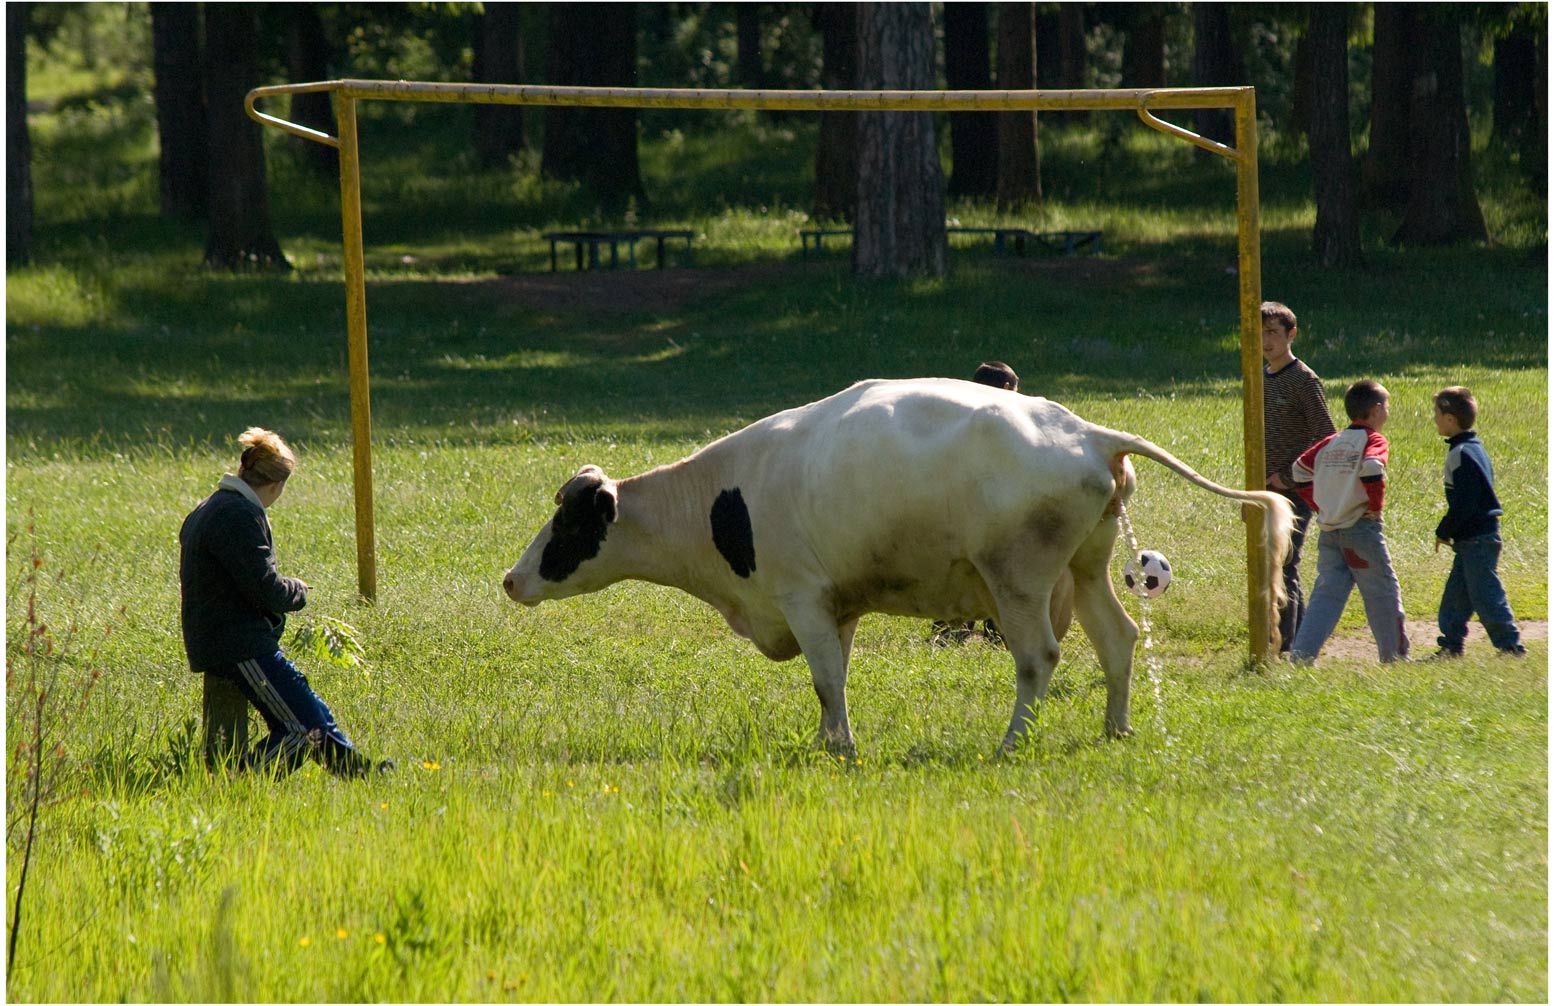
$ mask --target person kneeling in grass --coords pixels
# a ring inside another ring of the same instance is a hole
[[[305,606],[309,585],[278,573],[266,509],[278,500],[296,466],[294,454],[278,434],[254,426],[238,439],[243,448],[237,475],[224,475],[215,491],[188,515],[180,530],[181,622],[186,653],[193,672],[218,675],[233,683],[264,720],[271,733],[238,766],[284,774],[296,768],[311,755],[334,775],[349,778],[367,776],[373,765],[342,733],[327,705],[314,693],[307,679],[283,653],[280,646],[287,614]],[[393,769],[392,761],[379,763],[379,771]]]

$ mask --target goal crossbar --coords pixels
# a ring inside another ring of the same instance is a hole
[[[377,593],[371,457],[371,430],[361,193],[356,104],[363,100],[539,106],[729,110],[963,112],[1132,110],[1145,125],[1228,159],[1236,170],[1239,301],[1245,484],[1247,489],[1264,489],[1264,438],[1262,405],[1261,294],[1255,89],[1250,86],[1152,89],[921,91],[883,90],[762,90],[580,87],[343,79],[259,87],[247,93],[244,108],[255,121],[339,150],[353,448],[353,475],[359,593],[371,602]],[[1268,585],[1261,574],[1267,563],[1261,537],[1262,510],[1246,506],[1249,655],[1258,663],[1267,659],[1274,615]],[[308,93],[332,93],[338,132],[336,136],[260,111],[255,104],[264,99]],[[1156,112],[1219,108],[1234,113],[1235,145],[1219,143],[1159,117]]]

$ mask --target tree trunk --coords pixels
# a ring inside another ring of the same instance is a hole
[[[1362,264],[1355,198],[1355,180],[1349,128],[1347,54],[1348,8],[1345,4],[1312,4],[1305,43],[1310,62],[1309,95],[1309,144],[1317,211],[1313,235],[1314,252],[1321,265],[1328,268],[1351,268]]]
[[[310,3],[284,4],[287,17],[287,67],[292,83],[331,79],[331,48],[325,35],[317,5]],[[292,122],[332,135],[336,133],[336,121],[330,92],[293,95],[290,110]],[[321,176],[338,178],[339,166],[337,148],[298,137],[289,137],[289,142],[299,144],[306,163]]]
[[[1487,240],[1487,231],[1474,189],[1471,164],[1471,145],[1464,90],[1460,11],[1448,4],[1429,8],[1419,19],[1419,33],[1412,82],[1412,100],[1410,108],[1409,199],[1404,218],[1392,240],[1407,245],[1432,245]]]
[[[1418,5],[1411,3],[1382,3],[1374,6],[1374,36],[1369,137],[1369,147],[1362,161],[1362,189],[1371,205],[1400,210],[1408,201],[1409,112],[1411,89],[1412,48],[1416,45]]]
[[[1193,86],[1235,86],[1247,84],[1246,74],[1238,57],[1232,34],[1229,4],[1196,2],[1192,4],[1194,33],[1193,66]],[[1199,109],[1194,112],[1196,131],[1204,137],[1226,144],[1235,144],[1234,116],[1230,109]]]
[[[638,161],[636,109],[553,107],[546,110],[541,174],[560,180],[582,182],[607,208],[618,209],[632,199],[644,199]],[[551,20],[548,82],[555,85],[634,86],[636,82],[636,5],[631,3],[558,3],[547,5]]]
[[[204,74],[201,60],[199,3],[150,3],[153,39],[154,93],[159,144],[160,205],[162,216],[191,221],[205,218],[208,198],[208,134]]]
[[[1075,90],[1084,88],[1087,57],[1085,42],[1085,10],[1083,4],[1068,2],[1058,4],[1059,58],[1060,62],[1059,85],[1061,89]],[[1077,123],[1089,121],[1089,111],[1081,110],[1060,113],[1054,118],[1065,123]],[[1049,116],[1049,123],[1053,120],[1054,116]]]
[[[260,35],[255,5],[244,3],[214,3],[206,6],[206,77],[209,114],[209,229],[204,261],[209,265],[230,269],[290,269],[272,230],[268,206],[264,148],[259,124],[248,117],[243,106],[246,93],[261,82],[254,40]]]
[[[813,216],[817,221],[854,219],[857,205],[857,130],[860,113],[849,111],[824,111],[820,113],[816,160],[816,187]],[[814,20],[823,43],[822,88],[829,90],[845,90],[857,87],[858,7],[851,3],[818,3],[814,9]]]
[[[998,144],[997,205],[1000,212],[1040,203],[1042,198],[1038,141],[1037,112],[1032,111],[998,112]],[[1027,2],[1006,2],[998,4],[998,89],[1015,90],[1033,88],[1036,77],[1035,3]]]
[[[10,3],[6,5],[7,109],[7,231],[6,260],[8,265],[22,265],[31,261],[33,210],[30,136],[27,119],[26,41],[31,3]]]
[[[1308,11],[1308,29],[1296,42],[1293,60],[1293,80],[1291,86],[1287,128],[1292,134],[1310,137],[1314,80],[1312,76],[1314,70],[1309,25],[1310,15]]]
[[[988,5],[981,2],[948,3],[944,7],[945,67],[946,85],[949,90],[985,90],[991,87]],[[995,194],[997,175],[997,113],[977,112],[951,112],[950,117],[952,172],[949,182],[949,194],[961,196],[986,196]]]
[[[933,116],[922,112],[858,112],[858,200],[852,267],[857,277],[943,276],[948,268],[944,212],[944,181],[938,155]],[[863,89],[925,90],[935,87],[935,46],[931,6],[926,3],[860,3],[859,8],[858,82]]]
[[[521,7],[516,2],[485,3],[477,24],[476,37],[475,80],[480,83],[505,84],[522,83],[522,58]],[[522,107],[507,105],[476,104],[474,122],[476,150],[480,165],[487,168],[504,167],[525,149]]]
[[[748,89],[761,89],[764,79],[761,48],[760,9],[755,3],[738,3],[735,10],[736,24],[736,49],[735,70],[738,86]]]
[[[1526,17],[1517,17],[1508,33],[1495,40],[1494,47],[1493,113],[1493,136],[1502,142],[1519,143],[1530,130],[1539,127],[1539,82],[1538,32]]]
[[[1055,4],[1038,4],[1035,17],[1036,55],[1036,87],[1048,90],[1061,88],[1062,53],[1060,21]]]
[[[1121,86],[1127,88],[1157,88],[1165,86],[1165,5],[1161,3],[1139,3],[1131,5],[1133,9],[1124,46]]]

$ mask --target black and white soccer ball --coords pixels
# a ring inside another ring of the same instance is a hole
[[[1125,564],[1123,575],[1124,583],[1130,591],[1141,598],[1151,599],[1161,596],[1169,587],[1172,577],[1171,565],[1159,551],[1143,550]]]

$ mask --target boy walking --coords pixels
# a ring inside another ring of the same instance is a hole
[[[1261,304],[1264,367],[1263,400],[1265,449],[1265,480],[1267,488],[1282,495],[1291,502],[1294,514],[1290,548],[1282,573],[1286,597],[1278,612],[1282,652],[1289,652],[1305,610],[1300,571],[1302,549],[1313,511],[1294,490],[1291,467],[1295,459],[1310,446],[1335,432],[1320,378],[1310,367],[1293,355],[1292,346],[1297,334],[1297,320],[1293,311],[1282,303],[1270,301]]]
[[[1518,657],[1526,654],[1497,569],[1502,543],[1498,527],[1503,510],[1495,492],[1492,468],[1486,451],[1473,428],[1477,417],[1477,403],[1469,389],[1457,385],[1437,392],[1434,397],[1434,425],[1447,444],[1444,481],[1448,510],[1436,528],[1436,552],[1444,544],[1455,552],[1438,611],[1439,648],[1434,658],[1462,657],[1468,619],[1476,612],[1497,651]]]
[[[1336,626],[1352,588],[1358,587],[1363,599],[1367,622],[1377,643],[1379,659],[1384,663],[1407,657],[1409,645],[1404,630],[1400,591],[1384,538],[1381,518],[1389,444],[1380,431],[1389,418],[1389,394],[1377,381],[1361,379],[1348,389],[1343,402],[1352,425],[1327,437],[1302,453],[1291,466],[1295,489],[1315,513],[1319,529],[1317,578],[1289,657],[1299,663],[1312,663]]]

